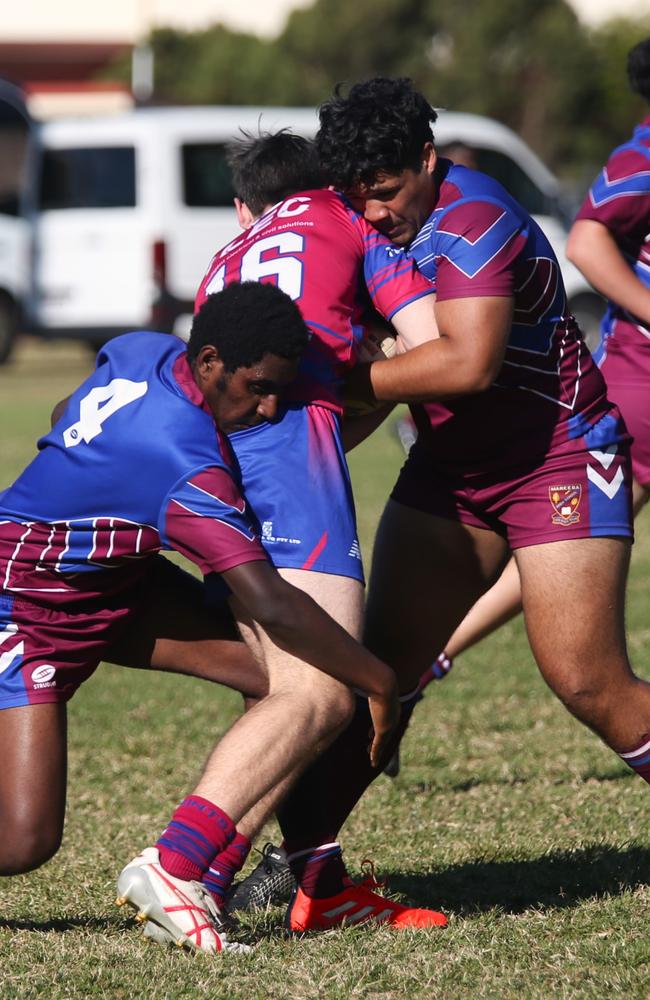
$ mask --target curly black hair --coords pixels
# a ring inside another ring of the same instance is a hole
[[[228,162],[232,173],[233,185],[238,197],[244,202],[255,216],[259,215],[268,207],[300,191],[316,189],[324,186],[323,174],[313,142],[284,129],[275,133],[261,132],[256,136],[242,130],[242,138],[232,143],[228,148]]]
[[[633,47],[628,54],[627,67],[628,79],[632,90],[641,96],[650,103],[650,38],[646,38]]]
[[[273,284],[255,282],[231,283],[223,290],[209,296],[194,318],[187,349],[189,362],[195,361],[201,348],[208,344],[216,348],[227,372],[231,373],[241,367],[251,367],[260,361],[267,353],[291,360],[299,359],[308,345],[309,331],[298,308],[290,297]]]
[[[419,171],[424,145],[434,140],[431,125],[437,118],[437,114],[422,94],[415,90],[411,79],[378,77],[353,85],[347,97],[342,96],[342,84],[337,86],[333,97],[319,108],[320,128],[315,140],[319,157],[329,183],[344,191],[358,183],[372,184],[379,173],[396,174],[408,168]]]

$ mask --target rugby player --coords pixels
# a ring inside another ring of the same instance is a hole
[[[647,238],[650,227],[650,119],[649,115],[635,129],[631,139],[614,150],[591,187],[572,227],[567,246],[567,257],[580,269],[587,279],[609,302],[601,327],[601,340],[594,357],[605,379],[608,398],[617,405],[632,436],[630,448],[633,474],[633,510],[635,515],[643,508],[650,494],[650,405],[648,401],[648,386],[650,382],[650,255]],[[478,601],[446,644],[442,658],[449,662],[521,611],[521,588],[516,565],[512,560],[492,589]],[[644,39],[628,52],[627,72],[630,88],[650,104],[650,39]]]
[[[431,127],[437,114],[408,80],[379,78],[354,86],[347,97],[338,94],[321,108],[317,143],[328,178],[383,235],[402,247],[434,286],[439,338],[392,359],[357,368],[359,394],[365,388],[372,399],[412,403],[419,434],[384,511],[375,542],[364,641],[396,670],[402,691],[408,692],[479,596],[491,585],[512,549],[522,581],[524,615],[532,650],[545,680],[570,711],[591,728],[643,778],[650,782],[650,686],[633,675],[626,652],[623,617],[626,578],[632,538],[629,435],[567,307],[560,271],[551,248],[538,226],[495,180],[437,157]],[[363,761],[364,723],[357,712],[352,724],[301,777],[279,810],[285,842],[301,846],[307,857],[336,840],[341,825],[375,773]],[[298,890],[291,926],[328,923],[325,913]],[[334,858],[322,878],[344,878],[339,859]],[[403,704],[401,732],[413,704]]]
[[[311,335],[296,381],[289,387],[275,420],[229,435],[241,472],[246,499],[261,528],[261,542],[281,576],[306,592],[353,636],[361,636],[365,584],[353,501],[341,430],[342,401],[341,388],[345,374],[355,365],[364,334],[362,317],[369,301],[385,320],[390,320],[406,347],[430,337],[435,323],[431,287],[414,266],[337,193],[322,188],[322,174],[312,143],[287,131],[245,138],[232,149],[231,159],[237,211],[244,232],[215,255],[197,293],[197,308],[208,295],[240,279],[275,283],[297,302]],[[353,920],[380,918],[396,927],[445,925],[443,914],[404,906],[375,893],[368,885],[354,885],[320,877],[323,866],[330,867],[332,854],[341,855],[337,844],[306,855],[288,839],[285,844],[304,895],[317,897],[332,915],[328,927]],[[221,903],[269,809],[264,801],[238,824],[237,850],[215,860],[205,882]],[[291,686],[297,665],[251,617],[247,609],[234,604],[237,620],[249,646]],[[366,699],[358,710],[368,731]],[[316,682],[324,688],[333,681],[321,675]]]
[[[218,910],[200,881],[212,862],[235,837],[235,824],[257,802],[331,739],[351,717],[353,698],[349,684],[369,693],[375,728],[370,752],[376,764],[398,711],[393,671],[364,649],[306,595],[281,579],[267,558],[241,492],[236,465],[224,434],[276,418],[280,395],[295,376],[309,333],[296,306],[279,289],[251,282],[232,286],[208,299],[195,318],[188,347],[176,338],[154,333],[129,333],[108,343],[98,354],[96,370],[70,397],[53,429],[39,441],[39,454],[0,498],[0,755],[0,873],[10,875],[36,868],[56,853],[63,832],[66,774],[66,703],[101,660],[208,677],[257,698],[256,707],[237,721],[215,748],[195,789],[178,807],[158,842],[124,868],[118,883],[121,902],[129,902],[169,940],[211,953],[236,946],[221,933]],[[272,663],[265,675],[239,640],[227,611],[207,605],[205,586],[157,553],[172,548],[194,561],[211,585],[221,583],[279,647],[305,665],[278,677]],[[337,681],[327,692],[316,683],[322,671]]]

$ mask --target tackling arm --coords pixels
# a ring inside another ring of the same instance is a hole
[[[514,303],[512,297],[493,296],[452,299],[436,303],[435,312],[439,336],[395,358],[366,366],[359,366],[355,371],[361,395],[364,389],[380,401],[419,403],[481,392],[488,389],[501,368],[512,323]]]
[[[374,736],[370,753],[374,767],[380,762],[387,739],[400,718],[397,683],[394,671],[359,644],[306,594],[283,579],[269,563],[260,560],[242,564],[223,573],[223,578],[234,594],[279,647],[351,687],[358,688],[367,694],[374,727]]]

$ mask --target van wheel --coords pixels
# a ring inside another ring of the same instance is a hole
[[[0,365],[4,364],[9,360],[15,341],[18,332],[17,311],[15,304],[8,296],[0,294]]]
[[[569,303],[569,308],[580,328],[588,348],[593,354],[600,342],[600,326],[606,307],[606,301],[596,293],[584,292],[571,299]]]

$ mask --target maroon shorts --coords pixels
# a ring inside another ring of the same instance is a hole
[[[631,478],[628,435],[618,412],[613,408],[594,425],[582,425],[580,434],[551,453],[497,469],[464,468],[436,462],[433,451],[419,440],[413,446],[392,493],[392,500],[432,515],[497,532],[507,540],[511,549],[560,540],[599,536],[633,537],[631,502]]]
[[[111,647],[130,629],[138,626],[138,620],[164,588],[171,588],[174,594],[191,592],[192,600],[207,600],[205,585],[163,556],[153,556],[143,578],[114,595],[49,607],[0,590],[0,709],[47,702],[64,702],[69,700],[83,681],[90,677],[102,660],[110,658]]]
[[[606,381],[608,397],[620,410],[629,432],[632,436],[631,453],[633,475],[637,482],[646,487],[650,486],[650,344],[647,350],[614,350],[614,346],[605,356],[601,364],[600,369]]]

